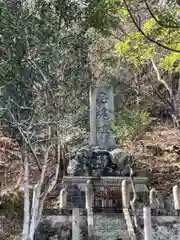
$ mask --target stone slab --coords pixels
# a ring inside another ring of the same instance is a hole
[[[93,146],[99,145],[100,149],[104,149],[115,148],[116,145],[114,136],[111,132],[111,128],[110,125],[111,121],[113,121],[115,117],[114,110],[114,102],[113,87],[111,86],[104,86],[96,87],[98,86],[94,87],[91,87],[90,90],[90,145]]]
[[[104,186],[115,187],[115,188],[120,187],[121,190],[121,184],[124,179],[125,179],[130,183],[131,183],[131,179],[127,177],[128,178],[122,177],[99,177],[101,178],[93,177],[88,177],[82,176],[78,177],[74,176],[66,176],[68,177],[63,177],[63,183],[67,186],[70,184],[77,184],[79,188],[81,191],[85,191],[86,186],[86,182],[91,179],[94,183],[95,187],[100,187]],[[148,192],[148,189],[146,185],[148,182],[148,178],[143,177],[136,177],[135,179],[134,177],[135,188],[136,192]]]
[[[131,183],[131,178],[129,177],[97,177],[79,176],[67,176],[63,177],[63,183],[71,183],[76,184],[85,183],[89,180],[95,181],[93,182],[96,184],[117,184],[121,184],[123,180],[127,180],[128,183]],[[148,182],[148,178],[144,177],[134,177],[134,183],[137,184],[147,184]]]

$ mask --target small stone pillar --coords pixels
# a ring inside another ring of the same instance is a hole
[[[80,240],[80,226],[79,228],[80,222],[80,217],[79,208],[73,208],[72,211],[72,240]]]
[[[92,238],[93,234],[94,223],[93,214],[93,196],[94,198],[93,187],[92,183],[89,179],[86,184],[86,203],[87,215],[88,231],[88,237],[91,238]]]
[[[157,206],[157,193],[155,189],[153,188],[152,188],[149,193],[149,201],[151,209],[155,209]]]
[[[174,202],[174,206],[175,210],[179,211],[180,209],[180,190],[178,186],[176,184],[173,188],[173,194]]]
[[[122,198],[123,208],[129,208],[130,204],[130,187],[127,181],[128,180],[123,180],[122,183]]]
[[[144,240],[150,240],[154,239],[152,237],[152,231],[151,216],[151,209],[148,205],[148,207],[144,207],[143,210],[144,226]]]
[[[62,188],[64,189],[61,189],[59,199],[59,209],[62,209],[67,207],[67,192],[66,188]]]

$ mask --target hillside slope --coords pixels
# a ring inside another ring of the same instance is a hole
[[[150,186],[155,187],[163,196],[167,196],[172,193],[172,187],[176,184],[180,184],[180,131],[177,129],[167,125],[159,125],[154,127],[152,131],[146,132],[138,141],[134,142],[130,141],[126,141],[124,144],[124,149],[133,154],[134,154],[136,160],[135,163],[136,170],[143,172],[147,174],[149,178],[149,182]]]

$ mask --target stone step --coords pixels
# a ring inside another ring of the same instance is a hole
[[[119,217],[115,216],[101,215],[94,215],[94,224],[96,228],[100,227],[101,228],[103,227],[104,229],[108,229],[113,227],[113,229],[127,229],[124,217],[120,216]]]
[[[115,215],[111,214],[105,215],[107,214],[95,214],[94,217],[94,235],[96,240],[116,240],[120,239],[125,240],[129,240],[128,232],[127,229],[124,217],[122,214]],[[58,215],[46,215],[46,219],[48,220],[48,219],[52,221],[57,223],[58,222],[66,224],[68,223],[71,227],[72,217],[71,215],[62,215],[56,214]],[[80,224],[81,228],[85,223],[86,225],[86,215],[85,217],[84,215],[80,217]]]
[[[124,240],[129,240],[128,232],[126,231],[116,231],[118,230],[114,231],[101,231],[97,230],[99,231],[94,231],[95,238],[102,240],[116,240],[120,238]]]
[[[94,235],[98,238],[96,239],[105,240],[115,240],[119,238],[123,239],[124,240],[129,240],[129,238],[127,228],[124,217],[121,214],[118,218],[118,216],[110,215],[98,214],[100,215],[94,215]]]

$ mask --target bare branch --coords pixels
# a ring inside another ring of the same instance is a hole
[[[164,23],[163,23],[157,19],[157,18],[152,11],[148,3],[147,4],[147,0],[144,0],[146,6],[149,12],[152,17],[156,22],[157,23],[161,26],[166,28],[179,29],[180,27],[180,26],[174,25],[175,26],[171,25],[168,25]]]
[[[34,150],[33,149],[31,144],[29,140],[25,135],[22,130],[20,126],[16,125],[18,129],[18,130],[22,137],[25,142],[29,148],[35,159],[39,170],[41,173],[42,168],[41,170],[41,165],[37,156]],[[14,116],[10,110],[10,109],[7,108],[7,109],[11,116],[14,122],[15,124],[16,122],[16,120]]]
[[[131,180],[131,184],[133,193],[133,198],[130,202],[131,207],[134,213],[134,221],[136,229],[138,228],[137,218],[136,213],[135,204],[137,197],[135,187],[133,176],[133,172],[132,168],[130,168],[130,172],[131,172],[130,176]]]
[[[168,92],[171,99],[172,98],[173,98],[172,90],[171,89],[168,85],[160,76],[160,75],[159,71],[153,59],[151,59],[152,65],[155,72],[157,76],[157,80],[164,85],[164,86]]]
[[[59,171],[59,166],[60,166],[59,162],[57,162],[56,167],[56,171],[54,177],[49,180],[49,184],[48,185],[46,190],[45,188],[43,195],[41,197],[40,201],[38,214],[37,219],[37,224],[39,224],[42,214],[44,203],[45,199],[46,199],[48,194],[52,191],[55,186],[57,182]]]
[[[170,100],[170,106],[172,111],[171,114],[172,119],[174,126],[178,127],[179,129],[179,124],[178,120],[179,114],[178,114],[176,105],[174,97],[171,89],[165,81],[161,78],[158,70],[153,60],[151,60],[152,64],[157,76],[157,80],[162,83],[167,91],[168,91],[170,98],[171,102]]]
[[[123,0],[127,10],[134,24],[141,34],[145,37],[150,41],[153,43],[154,43],[159,46],[164,48],[165,49],[169,50],[170,51],[176,52],[180,52],[180,50],[172,48],[162,44],[159,42],[153,39],[146,34],[145,33],[137,23],[126,1],[127,0]]]

